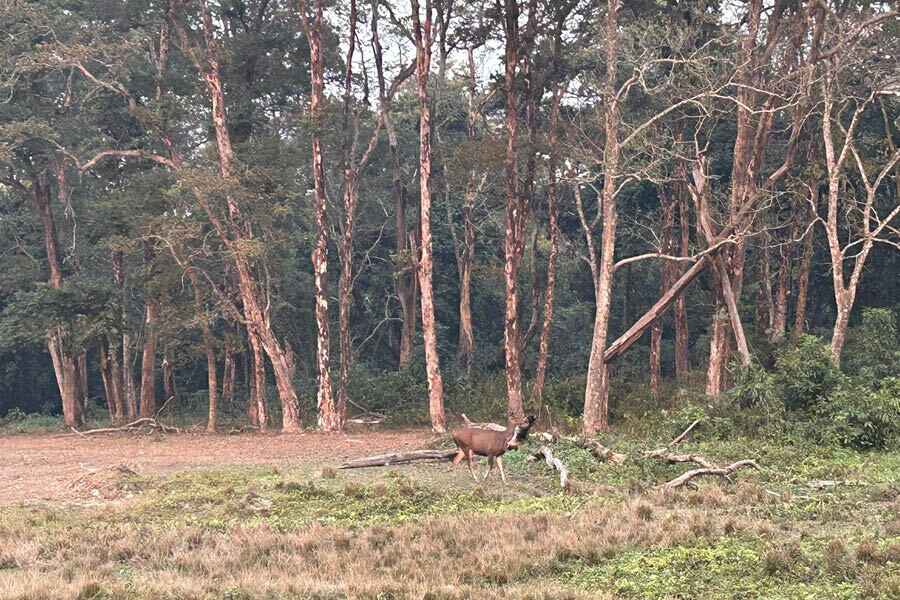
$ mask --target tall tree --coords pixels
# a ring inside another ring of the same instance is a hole
[[[428,87],[432,50],[433,9],[431,0],[426,0],[424,20],[421,18],[419,0],[411,0],[413,30],[416,49],[416,88],[419,101],[420,124],[419,131],[420,145],[419,169],[420,179],[420,250],[417,256],[417,270],[421,295],[422,322],[426,359],[426,369],[429,391],[429,406],[432,428],[435,432],[445,432],[446,428],[443,400],[443,385],[438,354],[433,285],[433,260],[431,214],[431,137],[432,129]]]

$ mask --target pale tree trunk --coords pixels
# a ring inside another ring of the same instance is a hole
[[[440,370],[434,307],[431,214],[431,113],[427,87],[430,70],[432,37],[432,9],[431,0],[426,0],[424,22],[420,17],[418,0],[411,0],[413,27],[416,46],[416,75],[420,114],[420,227],[421,238],[419,258],[417,262],[417,270],[421,292],[422,322],[426,359],[426,368],[429,391],[429,409],[433,431],[442,433],[446,430],[443,400],[443,384]]]
[[[207,363],[208,399],[208,417],[206,429],[210,434],[216,432],[218,409],[218,389],[217,368],[213,338],[210,328],[210,322],[209,315],[206,309],[203,291],[200,285],[199,277],[194,269],[188,268],[187,273],[194,291],[194,300],[196,315],[199,320]],[[233,361],[230,353],[226,347],[225,356],[225,370],[223,377],[227,383],[229,375],[229,362],[231,365],[231,372],[233,373]],[[232,383],[229,387],[229,395],[233,387],[233,374],[232,376]],[[223,387],[223,400],[226,391]]]
[[[123,329],[121,344],[121,367],[120,392],[124,406],[121,415],[128,420],[137,417],[137,399],[132,368],[133,353],[131,347],[131,337],[129,331],[129,323],[127,305],[128,298],[127,294],[125,269],[123,252],[117,250],[112,253],[112,263],[114,279],[120,296],[122,325]]]
[[[687,376],[690,370],[689,349],[689,329],[687,317],[686,302],[684,295],[680,294],[674,303],[675,351],[675,373],[677,379],[682,380]],[[687,201],[683,185],[677,186],[678,194],[680,236],[679,255],[685,257],[690,255],[690,221]],[[676,267],[681,275],[681,269]]]
[[[560,104],[562,92],[561,85],[556,85],[553,91],[550,116],[547,205],[548,219],[549,250],[547,266],[546,289],[544,300],[543,317],[539,342],[537,363],[531,398],[534,405],[542,405],[542,399],[549,359],[549,351],[554,309],[556,275],[559,250],[558,199],[558,170],[559,151],[558,136]],[[558,57],[560,40],[557,34],[554,49],[554,57]]]
[[[172,402],[177,403],[177,390],[174,375],[174,368],[169,358],[168,351],[164,351],[163,360],[161,364],[163,377],[164,397],[164,403]]]
[[[262,348],[260,343],[255,336],[249,334],[250,343],[252,350],[253,357],[252,378],[251,395],[248,412],[249,412],[251,423],[257,426],[262,433],[268,430],[268,414],[266,402],[266,373]]]
[[[792,246],[787,243],[782,243],[779,247],[780,259],[774,299],[772,326],[770,341],[777,344],[784,342],[787,326],[788,298],[791,284],[790,278],[792,253]],[[796,220],[791,231],[791,240],[799,232]]]
[[[236,378],[237,366],[234,354],[231,348],[226,344],[224,350],[222,384],[221,401],[223,405],[230,406],[234,400],[234,391]]]
[[[77,360],[74,352],[69,347],[69,335],[62,327],[54,327],[47,333],[47,343],[52,362],[61,399],[64,419],[67,427],[78,427],[82,420],[81,404],[78,397],[80,389]],[[41,220],[49,271],[49,282],[51,287],[58,290],[62,288],[63,278],[54,219],[50,199],[50,186],[46,176],[38,176],[32,180],[31,199]],[[60,184],[64,180],[60,174]]]
[[[604,92],[606,104],[604,125],[605,139],[603,158],[604,181],[601,196],[602,231],[601,250],[595,277],[595,317],[586,384],[583,423],[583,432],[587,437],[608,429],[608,408],[609,376],[605,355],[612,295],[617,226],[616,192],[620,158],[619,137],[620,117],[617,94],[615,89],[619,48],[618,15],[621,5],[619,0],[610,0],[607,7],[606,24],[606,77]]]
[[[242,246],[243,241],[252,237],[250,227],[242,218],[240,208],[232,194],[225,194],[228,213],[226,222],[220,218],[202,191],[195,189],[195,196],[206,213],[217,233],[231,253],[238,281],[244,317],[249,337],[264,350],[270,359],[282,408],[282,432],[297,432],[300,428],[298,397],[292,381],[293,366],[282,345],[273,332],[269,318],[268,303],[253,274],[250,262]],[[220,174],[223,180],[236,183],[236,163],[229,133],[224,94],[220,74],[218,42],[215,37],[213,21],[206,0],[200,3],[202,33],[205,47],[201,58],[195,51],[182,24],[178,23],[177,31],[183,48],[203,75],[210,100],[212,122],[215,132]]]
[[[310,100],[310,111],[312,124],[312,160],[315,191],[314,196],[314,208],[316,227],[316,242],[312,257],[315,287],[315,311],[317,327],[318,407],[318,426],[324,431],[340,431],[341,421],[334,402],[330,371],[330,341],[327,286],[328,282],[327,268],[328,228],[326,208],[325,174],[321,144],[321,131],[325,125],[323,115],[324,91],[324,66],[322,52],[323,0],[315,0],[313,19],[308,15],[306,1],[300,0],[300,12],[310,50],[310,74],[312,85]],[[355,2],[352,13],[355,19]]]
[[[759,273],[760,283],[757,306],[758,331],[768,338],[772,336],[775,316],[775,312],[773,288],[771,280],[770,252],[768,236],[764,235],[761,240],[763,244]]]
[[[797,294],[795,304],[795,317],[791,337],[792,341],[796,342],[805,331],[809,281],[814,249],[815,228],[811,227],[806,230],[803,240],[802,253],[798,268],[796,282]],[[818,182],[813,182],[812,186],[813,192],[813,206],[817,206],[818,192]]]
[[[651,337],[649,363],[650,373],[650,389],[653,400],[660,400],[661,362],[663,326],[663,319],[661,315],[655,322],[651,329]],[[660,191],[662,217],[661,253],[667,255],[673,254],[674,243],[673,239],[674,219],[677,199],[675,195]],[[673,280],[673,265],[668,261],[664,261],[660,266],[660,295],[671,287]]]
[[[145,310],[144,337],[142,356],[140,399],[140,416],[145,417],[153,417],[156,411],[155,368],[158,320],[158,305],[155,301],[148,299]]]
[[[459,323],[457,358],[459,363],[466,371],[467,377],[471,377],[472,363],[475,351],[475,341],[471,307],[471,278],[474,265],[476,230],[474,220],[475,201],[486,181],[487,173],[483,173],[479,183],[477,170],[473,168],[469,173],[462,211],[463,221],[463,238],[461,246],[457,243],[455,229],[451,218],[450,224],[454,239],[458,272],[460,282]],[[476,106],[476,89],[477,83],[475,65],[474,48],[467,48],[468,87],[467,141],[474,144],[477,139],[477,121],[480,113]]]
[[[516,86],[516,75],[519,45],[519,8],[517,0],[505,0],[504,23],[506,37],[505,46],[505,87],[507,99],[506,112],[507,143],[505,160],[506,182],[505,239],[504,245],[505,313],[504,341],[508,402],[508,416],[510,420],[520,421],[524,419],[524,404],[522,385],[517,279],[524,248],[524,237],[527,220],[527,207],[519,191],[517,154],[518,100]]]
[[[118,419],[116,407],[116,400],[115,396],[116,392],[110,359],[106,341],[101,343],[99,349],[99,369],[109,416],[111,423],[117,423]]]
[[[832,62],[830,68],[822,79],[823,99],[823,134],[828,182],[828,205],[827,216],[824,221],[832,264],[832,276],[837,313],[831,341],[831,358],[835,367],[840,367],[842,352],[846,339],[847,327],[866,260],[875,242],[882,234],[889,235],[895,232],[892,221],[900,215],[900,201],[884,216],[878,215],[876,201],[878,187],[900,162],[900,152],[894,148],[873,180],[870,176],[866,167],[853,144],[859,122],[866,107],[872,100],[872,95],[865,102],[858,102],[848,127],[840,124],[843,103],[834,101],[834,90],[838,79],[830,69],[836,68]],[[862,207],[855,207],[861,214],[860,222],[846,224],[851,236],[847,244],[842,247],[839,235],[839,206],[842,196],[840,186],[846,161],[851,154],[857,167],[859,179],[865,189],[865,201]],[[839,120],[843,142],[839,151],[835,148],[832,120]],[[844,263],[848,249],[853,253],[852,267],[848,278],[845,274]],[[835,105],[841,107],[835,112]]]

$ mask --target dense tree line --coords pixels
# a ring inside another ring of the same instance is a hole
[[[503,371],[510,419],[541,403],[548,379],[576,378],[585,434],[608,428],[610,387],[640,377],[659,400],[666,380],[705,370],[706,393],[717,397],[734,383],[736,371],[771,362],[772,353],[811,331],[831,340],[830,361],[840,366],[849,328],[862,306],[895,306],[900,288],[900,72],[900,19],[894,2],[799,0],[459,1],[187,0],[11,0],[0,8],[0,229],[4,241],[0,285],[0,409],[61,410],[68,426],[80,426],[89,398],[102,398],[113,422],[154,415],[166,402],[203,404],[214,432],[222,409],[238,408],[255,427],[296,431],[307,416],[325,431],[340,431],[355,405],[354,384],[396,369],[427,381],[427,409],[434,431],[446,430],[445,389]]]

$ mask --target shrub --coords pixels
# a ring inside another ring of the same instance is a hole
[[[774,383],[788,410],[805,410],[815,405],[818,401],[827,397],[843,380],[840,371],[831,363],[830,348],[816,337],[803,335],[795,346],[786,348],[779,353],[776,360],[776,369],[774,375]]]
[[[887,378],[881,382],[875,390],[861,383],[846,383],[841,386],[824,401],[817,405],[815,410],[824,441],[832,441],[844,446],[860,449],[884,449],[897,443],[900,438],[900,378]]]
[[[770,407],[780,401],[774,375],[754,361],[748,368],[737,368],[735,385],[729,393],[730,398],[742,408],[748,408],[757,406]]]
[[[847,343],[843,356],[843,364],[846,371],[850,374],[872,380],[893,376],[900,376],[900,345],[898,345],[898,329],[895,315],[891,310],[883,308],[863,308],[862,313],[862,324],[849,330]]]

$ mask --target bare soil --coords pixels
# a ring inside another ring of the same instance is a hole
[[[139,434],[106,434],[87,437],[51,435],[19,435],[0,437],[0,505],[21,502],[59,500],[69,496],[71,482],[92,471],[123,465],[142,475],[161,475],[179,471],[240,466],[275,466],[319,468],[338,465],[346,460],[384,452],[409,450],[429,447],[439,439],[429,429],[391,431],[370,431],[340,435],[311,433],[289,435],[248,433],[233,435],[182,434],[177,435]]]

